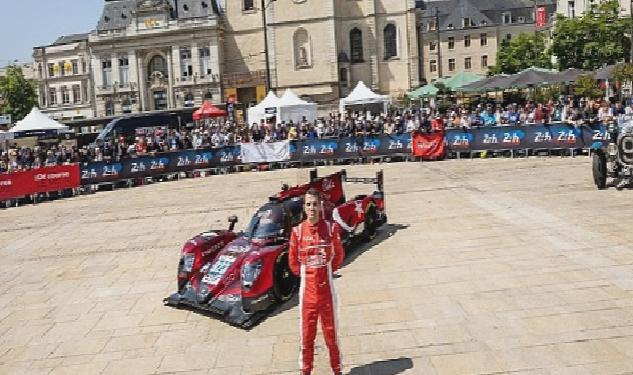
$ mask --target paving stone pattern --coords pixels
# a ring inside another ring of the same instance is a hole
[[[357,248],[336,280],[340,304],[340,337],[346,372],[353,375],[438,374],[633,374],[633,202],[630,190],[597,191],[592,184],[590,158],[583,158],[460,160],[431,163],[406,163],[347,167],[350,175],[369,176],[382,167],[385,171],[389,226],[383,228],[373,245]],[[175,291],[175,273],[180,248],[189,237],[209,228],[225,228],[228,215],[239,214],[241,227],[260,204],[284,182],[293,184],[307,180],[308,169],[255,172],[163,183],[0,211],[0,374],[298,374],[298,309],[295,298],[251,331],[244,331],[197,313],[162,306],[162,298]],[[316,374],[329,374],[328,361],[322,338],[318,338]],[[350,193],[368,192],[372,187],[354,186]],[[330,166],[319,173],[336,170]]]

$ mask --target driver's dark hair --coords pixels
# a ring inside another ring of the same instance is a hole
[[[313,187],[311,188],[309,188],[305,194],[306,196],[310,195],[316,197],[319,202],[321,202],[322,199],[321,194],[319,190]]]

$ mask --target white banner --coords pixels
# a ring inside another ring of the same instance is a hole
[[[249,163],[260,163],[284,161],[290,159],[290,141],[281,141],[283,142],[263,143],[241,143],[241,154],[242,162]]]

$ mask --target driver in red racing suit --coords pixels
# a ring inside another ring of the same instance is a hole
[[[292,272],[301,277],[300,294],[300,328],[301,336],[300,363],[302,375],[309,375],[313,369],[314,347],[318,319],[321,318],[322,330],[329,353],[332,370],[336,374],[341,374],[341,357],[337,340],[336,299],[333,283],[332,273],[341,266],[344,258],[344,251],[340,238],[338,226],[321,218],[322,204],[319,191],[315,189],[309,189],[306,194],[304,200],[304,209],[308,218],[292,230],[289,248],[289,265]]]

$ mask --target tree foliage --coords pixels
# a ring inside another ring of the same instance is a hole
[[[599,98],[603,96],[603,92],[599,86],[597,81],[593,75],[583,75],[578,77],[574,90],[575,94],[582,97],[593,98],[591,99]]]
[[[569,18],[559,15],[557,19],[551,47],[551,53],[556,56],[559,69],[577,68],[581,69],[592,70],[628,59],[630,54],[630,19],[620,17],[620,6],[618,0],[609,0],[593,6],[581,17]]]
[[[12,65],[7,67],[6,76],[0,78],[0,96],[2,96],[0,107],[0,114],[11,114],[13,121],[18,121],[25,117],[37,103],[36,84],[33,80],[29,80],[25,79],[20,67]]]
[[[629,82],[633,81],[633,63],[621,63],[616,65],[613,74],[615,80],[619,82]]]
[[[544,36],[539,33],[537,35],[531,34],[523,33],[509,42],[503,41],[497,52],[497,65],[490,68],[489,72],[491,75],[500,74],[514,74],[531,67],[551,68],[551,61],[549,51],[546,49]]]

